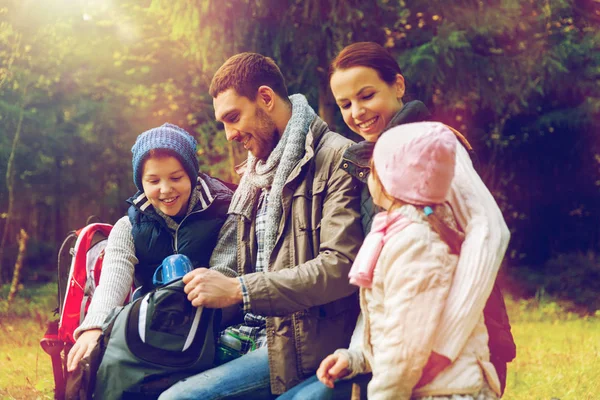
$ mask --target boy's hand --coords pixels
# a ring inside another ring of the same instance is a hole
[[[338,353],[336,354],[332,354],[326,357],[321,363],[316,373],[319,380],[329,388],[333,388],[335,380],[342,378],[349,374],[349,361],[345,355]]]
[[[67,359],[67,369],[69,373],[75,370],[77,365],[82,358],[88,356],[97,343],[102,331],[101,329],[91,329],[83,332],[79,337],[69,352]]]

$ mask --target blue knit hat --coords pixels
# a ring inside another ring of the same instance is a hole
[[[198,176],[199,164],[196,155],[196,147],[197,143],[194,137],[190,135],[187,131],[175,125],[166,123],[159,127],[151,129],[139,135],[131,150],[133,154],[132,160],[133,170],[133,179],[138,190],[143,191],[142,180],[143,164],[150,150],[160,149],[167,150],[180,161],[190,179],[193,188],[195,187]]]

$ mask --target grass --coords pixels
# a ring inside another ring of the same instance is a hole
[[[507,305],[517,347],[517,357],[509,366],[507,385],[504,399],[527,400],[575,399],[580,400],[600,398],[600,311],[592,316],[576,312],[571,303],[561,303],[543,298],[517,301],[507,298]]]
[[[50,357],[40,348],[39,341],[45,330],[45,326],[36,321],[22,318],[12,318],[7,320],[3,318],[0,322],[0,372],[0,399],[52,399],[54,385]]]
[[[600,313],[594,316],[577,313],[570,304],[546,298],[515,300],[508,298],[507,303],[518,351],[517,358],[509,366],[507,389],[503,399],[514,400],[571,400],[599,399],[600,395]],[[12,305],[10,313],[0,311],[0,392],[0,399],[52,399],[53,381],[50,357],[39,347],[39,340],[44,334],[46,321],[52,316],[51,310],[55,307],[56,285],[51,284],[40,287],[24,289]],[[5,288],[0,288],[0,309],[4,311],[4,300],[7,292]]]
[[[8,286],[0,287],[0,372],[0,399],[52,399],[54,384],[50,357],[40,348],[39,341],[43,337],[46,327],[46,322],[52,318],[53,310],[56,306],[56,283],[42,286],[29,288],[21,290],[12,304],[9,312],[5,311]]]

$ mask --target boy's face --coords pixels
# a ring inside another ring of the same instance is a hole
[[[170,156],[165,157],[152,157],[145,160],[142,175],[142,180],[143,190],[146,196],[154,207],[169,216],[184,216],[187,210],[191,193],[191,183],[190,179],[182,165],[177,158]]]
[[[262,106],[260,95],[253,101],[244,96],[240,96],[233,88],[231,88],[219,94],[213,100],[216,120],[223,122],[228,142],[234,140],[243,144],[245,149],[251,153],[258,159],[266,160],[277,144],[279,137],[275,123]]]

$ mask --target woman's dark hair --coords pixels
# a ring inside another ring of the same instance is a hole
[[[396,81],[396,74],[403,74],[397,62],[385,48],[374,42],[356,42],[343,48],[330,64],[329,73],[329,80],[336,70],[344,70],[352,67],[363,66],[376,70],[380,78],[390,86]]]

